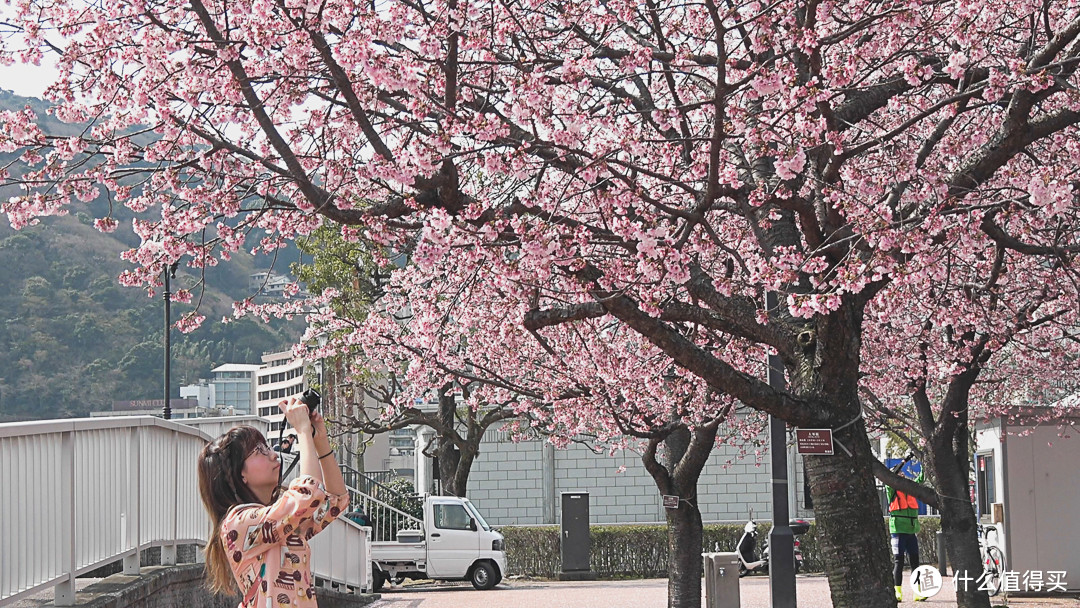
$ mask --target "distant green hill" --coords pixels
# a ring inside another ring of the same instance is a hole
[[[92,218],[106,210],[105,201],[96,201],[67,217],[46,218],[38,225],[14,232],[4,220],[0,225],[0,421],[87,415],[90,411],[111,409],[112,400],[161,399],[162,385],[163,302],[160,295],[150,300],[144,290],[120,287],[116,276],[132,266],[120,259],[120,253],[139,241],[130,231],[132,212],[124,208],[114,211],[121,227],[113,234],[103,234],[91,227]],[[302,327],[299,322],[269,326],[248,320],[223,325],[220,318],[231,315],[231,302],[251,295],[246,284],[249,274],[270,263],[266,258],[240,254],[226,264],[206,269],[207,291],[199,310],[208,317],[202,328],[186,336],[174,330],[172,337],[172,393],[177,398],[180,384],[208,377],[211,368],[226,362],[259,362],[261,353],[287,348],[299,337]],[[0,90],[0,110],[19,110],[28,103],[43,117],[46,103]],[[65,135],[81,129],[76,125],[65,125],[49,117],[39,122],[47,132]],[[173,285],[188,288],[199,279],[181,268]],[[297,255],[294,249],[279,257],[274,267],[281,273]],[[192,307],[173,302],[173,320]],[[0,197],[12,196],[13,189],[0,189]],[[18,156],[6,155],[0,162],[8,163]]]
[[[37,114],[39,127],[45,132],[53,135],[72,136],[79,134],[82,130],[82,126],[64,123],[45,111],[51,106],[47,101],[37,98],[20,96],[10,91],[0,88],[0,111],[22,111],[27,105]]]

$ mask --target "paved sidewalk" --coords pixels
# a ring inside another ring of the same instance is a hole
[[[667,578],[640,580],[573,582],[523,580],[507,580],[491,591],[475,591],[468,583],[411,584],[382,591],[382,598],[369,608],[467,608],[472,606],[486,608],[663,608],[667,603]],[[799,608],[832,608],[828,583],[823,575],[799,575],[796,586]],[[770,608],[768,577],[755,576],[742,579],[740,587],[741,608]],[[1054,598],[1009,598],[1009,608],[1080,608],[1080,599],[1058,597]],[[949,584],[941,592],[926,602],[912,602],[909,589],[905,589],[905,601],[899,605],[903,608],[952,608],[956,606],[955,595]],[[1001,596],[991,599],[991,606],[1006,605]]]
[[[466,583],[427,584],[382,590],[382,599],[369,608],[462,608],[472,606],[487,608],[662,608],[667,605],[667,579],[646,579],[642,580],[572,582],[519,580],[504,581],[497,589],[484,592],[475,591]],[[827,580],[822,576],[807,575],[797,577],[798,604],[800,608],[831,608]],[[741,608],[770,608],[768,578],[755,576],[742,579],[740,587]],[[939,607],[956,604],[943,603]]]

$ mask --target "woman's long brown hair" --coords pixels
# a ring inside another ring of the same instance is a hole
[[[260,431],[250,426],[236,426],[206,445],[199,454],[198,473],[200,495],[211,521],[211,533],[205,550],[207,587],[214,592],[234,595],[238,590],[221,537],[221,524],[229,510],[236,505],[261,502],[243,480],[242,473],[247,456],[266,440]],[[280,488],[274,495],[275,500],[280,492]]]

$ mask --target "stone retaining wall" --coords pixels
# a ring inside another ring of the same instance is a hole
[[[235,597],[216,595],[209,592],[204,585],[204,569],[202,564],[186,564],[175,566],[155,566],[143,567],[140,575],[114,574],[77,592],[76,606],[93,608],[235,608],[240,600]],[[357,608],[372,603],[381,596],[374,594],[355,595],[317,587],[317,597],[320,608]]]

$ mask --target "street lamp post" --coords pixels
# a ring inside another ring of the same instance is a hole
[[[772,486],[773,525],[769,538],[770,563],[769,567],[771,599],[771,608],[796,608],[796,597],[794,559],[794,537],[789,523],[786,425],[784,421],[770,415],[769,419]],[[768,355],[767,376],[769,385],[778,390],[785,390],[785,384],[783,363],[778,355],[772,354]],[[770,313],[778,309],[778,300],[776,292],[768,291],[766,295],[766,312]]]
[[[170,307],[171,301],[170,278],[175,278],[178,262],[173,262],[163,270],[164,286],[164,360],[164,395],[163,418],[167,420],[171,419],[170,393],[171,359],[171,343],[170,339],[171,329],[171,314]]]

